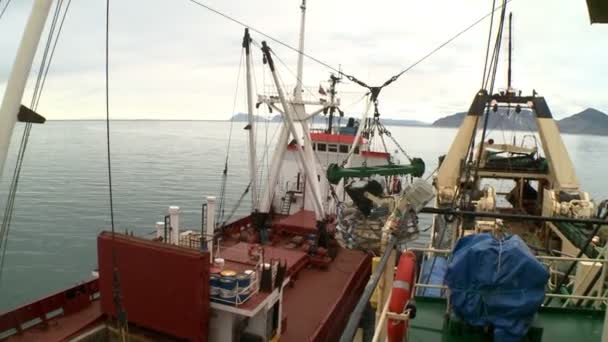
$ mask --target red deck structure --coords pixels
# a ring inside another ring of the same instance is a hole
[[[273,223],[272,228],[278,233],[287,233],[305,236],[311,234],[315,234],[318,232],[317,227],[317,223],[314,211],[311,211],[303,209],[293,214],[285,217]],[[335,229],[335,224],[329,224],[327,228],[329,232],[333,232]]]
[[[291,276],[297,273],[307,265],[308,261],[308,255],[304,251],[297,249],[287,249],[282,247],[264,246],[264,257],[266,261],[273,259],[277,259],[281,262],[287,262],[287,276]],[[255,267],[257,261],[251,260],[248,253],[250,244],[242,242],[240,242],[221,251],[220,256],[225,259],[226,264],[226,268],[241,272]]]
[[[112,245],[117,257],[123,304],[131,324],[168,336],[195,341],[206,341],[209,321],[209,255],[200,251],[117,234],[113,242],[111,233],[103,232],[98,239],[98,250],[100,278],[88,282],[4,314],[0,315],[0,334],[10,334],[9,341],[62,341],[86,332],[115,315],[112,293]],[[266,259],[275,258],[287,262],[288,276],[298,280],[284,290],[283,314],[287,328],[280,339],[286,341],[335,341],[343,329],[350,314],[362,292],[371,271],[370,257],[363,252],[338,248],[337,255],[327,268],[314,267],[310,257],[304,250],[287,247],[289,239],[282,239],[278,244],[264,246]],[[221,253],[228,267],[240,270],[251,269],[255,263],[248,255],[249,243],[232,241]],[[279,221],[286,227],[301,229],[308,233],[316,231],[314,214],[304,211]],[[260,293],[255,295],[240,308],[254,307],[261,303],[268,294]],[[238,225],[246,225],[250,219],[238,220]]]
[[[66,290],[49,296],[6,313],[0,315],[0,336],[12,335],[8,337],[7,341],[60,341],[68,339],[89,326],[101,320],[103,316],[99,303],[96,299],[99,295],[97,279],[93,279]]]
[[[116,310],[113,297],[113,271],[115,266],[118,271],[123,307],[128,314],[128,322],[162,333],[191,341],[208,341],[209,309],[209,254],[197,250],[179,247],[128,236],[103,232],[98,238],[99,285],[101,296],[101,309],[107,316],[116,317]]]

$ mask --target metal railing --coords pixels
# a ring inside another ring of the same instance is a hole
[[[600,258],[574,257],[568,257],[548,256],[539,255],[535,256],[539,261],[566,262],[589,262],[607,264],[608,260]],[[569,294],[561,294],[545,293],[545,296],[551,298],[580,299],[586,300],[603,301],[608,303],[608,296],[593,296]],[[409,251],[422,252],[432,254],[430,255],[441,254],[445,255],[451,253],[451,250],[445,249],[423,248],[415,248],[408,248]],[[449,289],[446,285],[427,284],[418,282],[415,287],[428,288]],[[584,282],[593,269],[589,269],[584,276],[583,281]]]

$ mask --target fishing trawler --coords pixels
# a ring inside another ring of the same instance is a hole
[[[170,206],[163,222],[156,223],[156,238],[148,239],[108,230],[97,237],[98,269],[90,280],[0,315],[0,338],[10,341],[186,340],[193,341],[297,341],[408,340],[439,341],[502,340],[560,341],[585,335],[590,341],[601,340],[604,316],[604,251],[595,237],[606,217],[579,186],[565,147],[543,97],[519,95],[510,87],[504,92],[478,91],[467,116],[433,178],[433,187],[422,179],[407,182],[408,177],[424,175],[424,163],[402,151],[411,164],[400,164],[387,149],[374,150],[369,142],[375,137],[390,136],[379,120],[378,97],[381,87],[371,87],[351,76],[346,78],[370,89],[368,105],[357,125],[354,120],[344,127],[334,124],[332,114],[340,113],[336,87],[340,74],[331,76],[329,96],[308,100],[302,98],[304,35],[306,3],[302,2],[297,84],[292,93],[281,84],[274,63],[275,56],[267,43],[261,42],[262,55],[274,81],[275,92],[254,97],[251,84],[252,38],[246,29],[242,45],[246,57],[250,186],[252,214],[228,223],[219,219],[217,198],[209,196],[201,211],[201,227],[189,230],[180,225],[180,207]],[[10,77],[0,113],[3,164],[14,122],[40,123],[45,121],[35,110],[19,105],[51,1],[36,0]],[[486,142],[486,127],[477,127],[504,106],[512,111],[529,110],[536,114],[544,157],[539,147]],[[264,104],[281,113],[283,120],[264,192],[257,183],[254,106]],[[423,249],[407,248],[407,243],[417,238],[417,215],[434,214],[430,246]],[[505,275],[496,271],[481,289],[473,273],[490,274],[489,266],[502,265],[503,243]],[[484,181],[497,178],[513,180],[514,188],[502,195]],[[328,125],[319,131],[309,125],[309,117],[328,112]],[[465,308],[488,309],[481,317]],[[495,300],[496,289],[511,289]],[[374,118],[366,118],[370,105],[375,107]],[[435,207],[425,207],[436,193]],[[516,311],[518,305],[537,315]],[[475,260],[489,260],[488,265],[473,264]],[[307,114],[306,105],[320,108]],[[510,203],[506,209],[498,203]]]
[[[72,340],[121,339],[216,341],[252,340],[329,341],[337,340],[370,275],[371,259],[366,251],[342,248],[336,240],[335,210],[341,191],[324,176],[330,162],[342,164],[334,167],[334,181],[339,184],[344,172],[376,174],[374,167],[391,169],[390,175],[423,174],[425,165],[419,161],[415,169],[399,164],[388,150],[375,150],[370,143],[374,135],[386,134],[378,119],[350,119],[343,127],[336,116],[343,116],[336,87],[341,75],[331,75],[327,93],[303,98],[303,54],[299,54],[297,84],[294,90],[287,90],[280,82],[274,62],[276,57],[266,42],[262,42],[259,60],[263,59],[274,81],[274,91],[254,97],[252,83],[253,41],[247,28],[242,43],[246,64],[250,175],[249,191],[253,203],[251,215],[228,222],[223,217],[222,198],[208,197],[202,208],[201,227],[189,230],[180,225],[180,207],[169,206],[165,221],[157,223],[155,238],[147,239],[109,231],[98,236],[98,266],[93,278],[69,289],[0,315],[0,337],[13,341],[43,340],[48,341]],[[7,125],[3,125],[5,148],[17,119],[27,125],[44,122],[44,118],[31,109],[20,104],[25,83],[52,1],[36,0],[34,4],[7,88],[2,109]],[[270,166],[267,189],[261,193],[257,180],[254,108],[263,105],[281,113],[283,119]],[[324,112],[329,116],[327,128],[310,127],[309,119]],[[306,3],[301,3],[301,27],[299,51],[303,51]],[[318,106],[317,110],[307,114],[305,106]]]

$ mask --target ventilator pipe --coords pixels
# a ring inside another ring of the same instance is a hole
[[[170,206],[168,210],[168,212],[170,216],[170,225],[171,229],[170,236],[170,243],[177,245],[179,245],[179,216],[180,208],[177,206]]]

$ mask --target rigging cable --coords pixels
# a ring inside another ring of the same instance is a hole
[[[1,20],[8,7],[11,2],[11,0],[7,0],[6,4],[4,6],[0,12],[0,18]],[[1,2],[1,0],[0,0],[0,4]]]
[[[362,85],[360,81],[353,76],[347,74],[325,62],[292,46],[249,25],[243,22],[209,6],[197,0],[186,0],[196,5],[206,9],[224,18],[261,35],[307,58],[341,75],[344,75],[349,80]],[[480,23],[495,12],[501,8],[499,7],[488,13],[477,20],[467,27],[456,34],[421,58],[392,77],[383,84],[383,87],[395,81],[401,76],[415,67],[453,41]],[[513,0],[506,0],[505,5],[511,1]]]
[[[415,67],[453,41],[480,23],[488,17],[491,16],[493,17],[494,12],[495,12],[503,7],[513,0],[507,0],[503,5],[498,8],[493,9],[490,13],[488,13],[480,18],[464,29],[460,31],[456,34],[416,61],[412,64],[401,71],[397,74],[388,79],[386,82],[379,87],[383,88],[395,81],[401,76]],[[369,86],[363,82],[360,81],[353,76],[340,72],[344,76],[351,81],[356,83],[364,87],[369,88]]]
[[[495,7],[497,1],[493,0],[492,5],[492,10],[489,14],[491,17],[490,30],[488,36],[486,51],[486,58],[484,66],[484,70],[482,80],[482,89],[485,89],[487,85],[486,72],[488,79],[493,71],[488,70],[488,59],[493,27],[494,13],[501,8],[504,14],[506,6],[511,0],[503,0],[503,4],[498,8]],[[475,148],[475,137],[478,129],[474,129],[472,133],[467,153],[469,162],[473,163],[473,152]],[[463,199],[464,192],[459,189],[453,197],[451,207],[455,206],[458,201],[462,203],[467,199]],[[441,230],[438,245],[434,237],[432,239],[432,244],[440,246],[443,242],[447,228],[447,227]],[[425,282],[428,283],[435,266],[436,259],[433,258],[429,274]],[[444,215],[444,220],[449,223],[454,221],[457,218]],[[484,127],[484,135],[487,128],[487,119],[489,112],[489,107],[486,111],[486,119]],[[494,61],[496,56],[497,48],[495,44],[492,57],[492,61]],[[466,179],[468,179],[470,174],[470,168],[466,166]],[[475,128],[478,126],[479,116],[477,116],[475,120]],[[470,205],[473,198],[469,195],[468,205]],[[498,45],[501,31],[499,30],[497,37]],[[480,143],[480,154],[483,143],[484,137]],[[493,69],[494,77],[497,71]],[[475,176],[477,176],[477,169],[475,172]],[[504,15],[500,15],[502,16],[504,22]],[[490,63],[490,70],[492,66]]]
[[[106,121],[106,135],[107,157],[108,184],[111,226],[112,244],[112,260],[113,272],[112,276],[113,284],[113,300],[116,312],[119,333],[121,341],[125,342],[128,338],[128,329],[127,314],[122,304],[122,296],[118,268],[115,237],[115,220],[113,204],[112,170],[111,159],[110,121],[110,106],[109,83],[109,37],[110,9],[110,0],[106,0],[105,27],[105,99]]]
[[[192,3],[208,10],[223,17],[228,20],[233,22],[243,27],[248,28],[252,31],[257,33],[297,53],[302,55],[323,66],[336,72],[340,73],[340,70],[324,62],[319,59],[312,56],[282,41],[267,34],[262,31],[255,28],[239,20],[232,17],[201,2],[196,0],[186,0]]]
[[[234,121],[234,117],[235,113],[239,87],[242,66],[244,57],[243,51],[242,49],[237,74],[236,86],[234,95],[232,112],[233,114],[230,121],[229,135],[226,150],[226,154],[221,185],[220,189],[218,209],[216,213],[216,222],[222,222],[224,215],[225,207],[226,187],[228,175],[228,166],[231,143]]]
[[[483,89],[485,83],[486,75],[488,65],[489,49],[490,51],[491,39],[493,30],[494,16],[495,10],[496,0],[493,0],[492,5],[492,9],[490,22],[490,26],[488,36],[486,51],[485,56],[485,61],[483,74],[482,79],[482,87]]]
[[[8,241],[8,235],[10,231],[19,181],[25,154],[29,140],[32,123],[26,122],[20,143],[15,167],[5,208],[2,225],[0,228],[0,280],[3,272]],[[48,54],[55,32],[56,24],[63,6],[63,0],[59,0],[56,6],[54,14],[49,31],[36,83],[30,106],[34,110],[36,110],[42,93],[42,87],[50,66],[55,47],[59,38],[65,17],[69,8],[69,2],[65,9],[62,21],[57,33],[53,50],[48,59]],[[43,72],[46,68],[47,72]]]
[[[491,73],[491,80],[488,91],[489,94],[492,94],[495,85],[495,81],[498,67],[500,51],[502,40],[502,35],[504,26],[506,11],[506,6],[507,0],[503,0],[503,4],[499,26],[495,44],[495,49],[491,66],[491,72],[487,73],[489,78]],[[486,137],[490,112],[490,106],[487,106],[484,121],[481,139],[478,150],[478,156],[475,168],[475,175],[474,179],[477,179],[485,137]],[[471,197],[469,203],[472,199]]]

